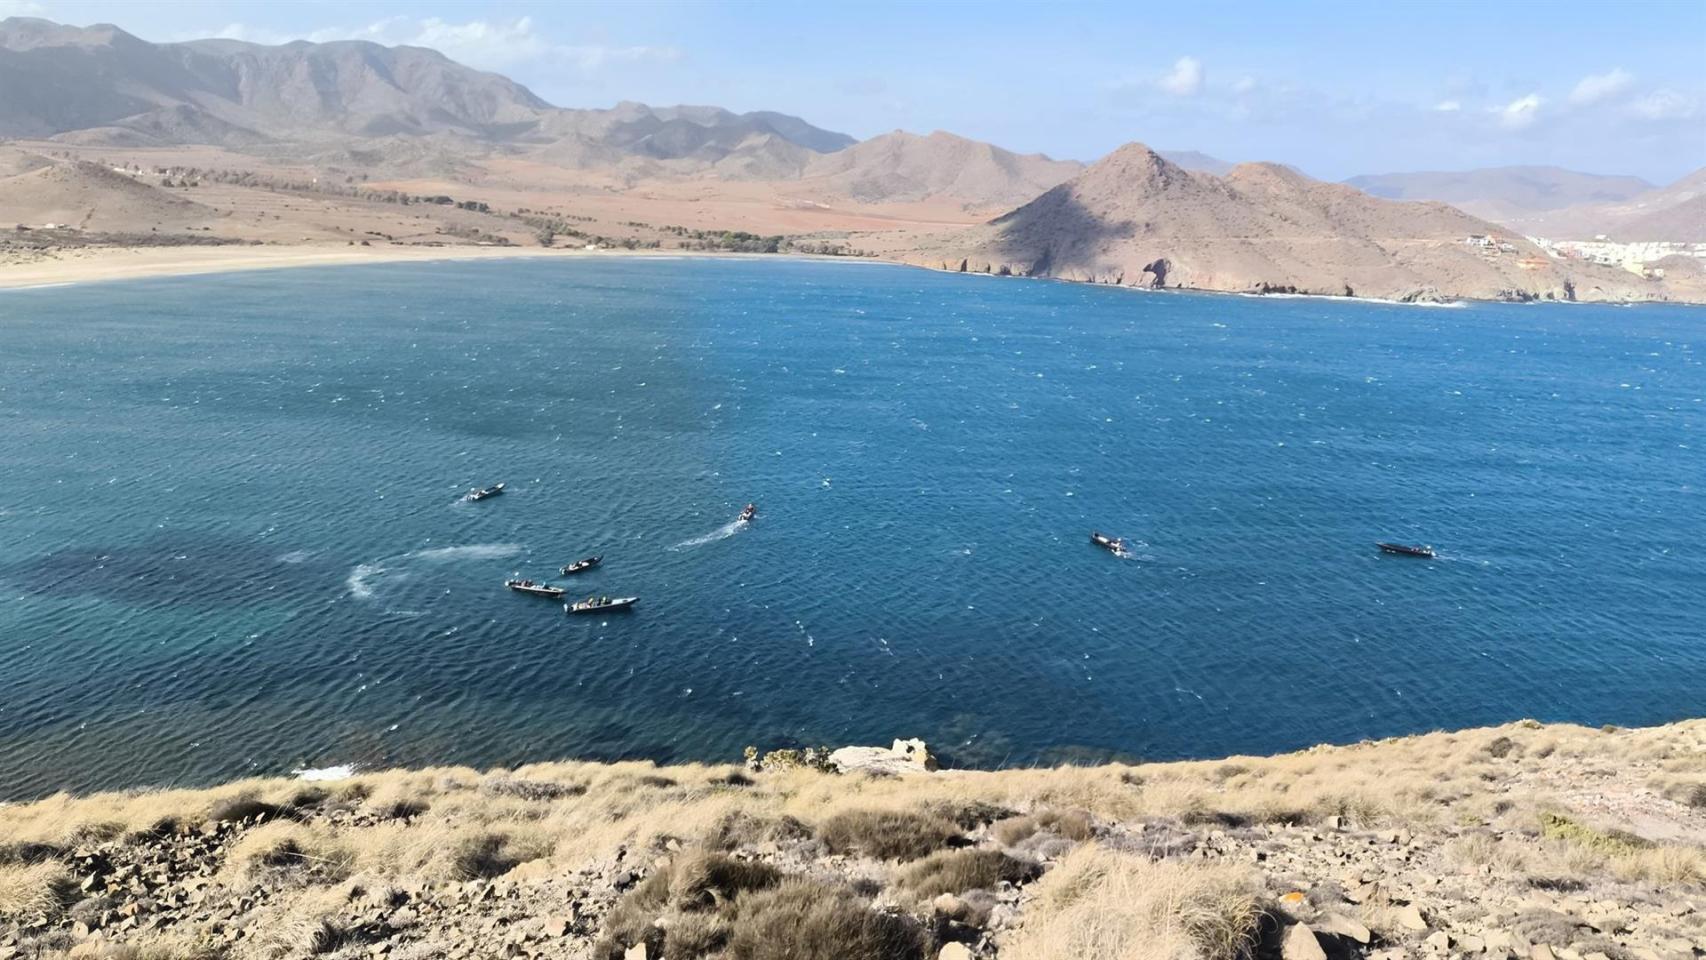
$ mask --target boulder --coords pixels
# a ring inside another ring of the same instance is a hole
[[[1281,946],[1281,960],[1327,960],[1327,956],[1314,932],[1305,923],[1296,923],[1289,928]]]
[[[1394,918],[1403,928],[1415,932],[1420,932],[1428,929],[1428,925],[1417,906],[1409,904],[1397,909],[1394,913]]]
[[[841,773],[868,772],[880,774],[904,774],[934,771],[938,769],[937,761],[924,742],[918,739],[897,740],[889,747],[843,747],[830,753],[830,761]]]
[[[1318,932],[1355,941],[1360,944],[1369,944],[1372,937],[1371,931],[1362,923],[1341,913],[1328,913],[1319,918],[1315,924]]]
[[[952,942],[943,946],[937,954],[937,960],[972,960],[972,952],[962,943]]]

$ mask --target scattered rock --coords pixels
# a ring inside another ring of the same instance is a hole
[[[1404,929],[1416,932],[1426,931],[1429,926],[1416,904],[1407,904],[1394,911],[1394,918]]]
[[[1371,930],[1362,923],[1343,914],[1334,912],[1324,914],[1315,921],[1315,927],[1318,932],[1355,941],[1360,944],[1368,945],[1372,938]]]
[[[1296,923],[1289,928],[1281,946],[1281,960],[1327,960],[1327,956],[1314,932],[1304,923]]]

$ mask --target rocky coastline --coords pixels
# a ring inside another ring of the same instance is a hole
[[[1337,958],[1517,957],[1526,960],[1682,960],[1706,956],[1706,720],[1633,730],[1525,723],[1219,761],[981,772],[941,770],[922,741],[827,751],[750,751],[746,765],[662,767],[645,764],[548,763],[507,771],[375,771],[328,783],[264,779],[204,790],[136,791],[0,805],[0,957],[231,958],[752,958],[814,957],[1051,960],[1068,957]]]

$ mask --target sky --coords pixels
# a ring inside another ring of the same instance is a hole
[[[898,128],[924,133],[940,129],[1018,150],[1089,161],[1135,139],[1158,149],[1198,150],[1231,161],[1288,162],[1317,177],[1522,164],[1554,165],[1595,173],[1635,174],[1661,184],[1706,165],[1706,0],[1480,0],[1476,2],[1096,3],[912,2],[599,2],[299,0],[288,2],[169,0],[0,0],[0,15],[33,15],[75,24],[110,22],[152,42],[223,36],[263,43],[354,38],[433,47],[468,65],[505,74],[559,107],[607,107],[619,101],[713,104],[737,111],[775,109],[862,139]]]

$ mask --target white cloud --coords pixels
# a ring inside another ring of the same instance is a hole
[[[1584,106],[1598,103],[1622,93],[1629,89],[1634,81],[1633,75],[1620,68],[1614,68],[1606,73],[1587,75],[1579,81],[1569,96],[1569,101],[1573,104]]]
[[[1257,85],[1256,80],[1250,76],[1243,76],[1234,82],[1231,87],[1232,92],[1237,95],[1243,95],[1254,91]]]
[[[1697,103],[1686,95],[1667,88],[1661,88],[1632,102],[1628,108],[1638,116],[1651,120],[1669,120],[1689,118],[1696,113]]]
[[[1537,93],[1530,93],[1511,102],[1502,107],[1491,108],[1498,114],[1500,125],[1513,129],[1520,129],[1530,126],[1535,120],[1544,100]]]
[[[1204,83],[1205,71],[1200,61],[1193,57],[1185,56],[1177,60],[1170,71],[1159,80],[1160,87],[1167,92],[1176,96],[1193,96],[1201,91]]]
[[[433,49],[458,62],[485,69],[500,70],[522,63],[542,61],[567,63],[587,73],[615,63],[679,60],[682,54],[673,47],[635,45],[557,44],[537,33],[532,18],[525,16],[512,20],[478,20],[456,23],[433,17],[419,19],[397,15],[359,27],[335,27],[319,29],[300,36],[287,36],[233,22],[212,35],[274,46],[297,38],[319,43],[342,40],[362,40],[389,46],[413,46]]]
[[[42,4],[33,0],[0,0],[0,19],[13,16],[37,16],[46,12]]]
[[[1460,111],[1462,107],[1461,101],[1453,99],[1447,99],[1439,102],[1433,107],[1434,111],[1443,113],[1456,112]]]

